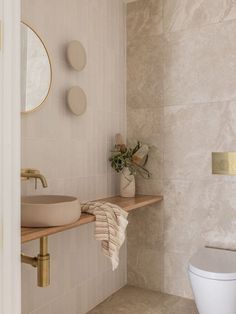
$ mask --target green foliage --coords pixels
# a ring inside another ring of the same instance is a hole
[[[126,167],[127,167],[132,175],[140,174],[143,177],[148,179],[151,175],[149,171],[144,167],[146,164],[148,160],[148,155],[147,155],[143,164],[141,165],[138,164],[133,161],[133,156],[141,147],[142,146],[140,142],[138,142],[136,146],[133,148],[123,147],[122,149],[116,150],[112,152],[112,156],[109,159],[112,168],[118,173],[122,172],[122,170]]]

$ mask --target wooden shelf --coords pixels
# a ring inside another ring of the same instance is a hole
[[[87,214],[82,213],[80,219],[75,223],[57,227],[39,228],[21,228],[21,242],[23,243],[38,239],[44,236],[48,236],[54,234],[67,230],[81,226],[81,225],[90,223],[95,221],[95,216]],[[119,206],[128,212],[135,209],[139,208],[156,203],[161,202],[164,198],[161,196],[138,195],[133,198],[125,198],[118,196],[107,198],[100,200],[115,204]]]

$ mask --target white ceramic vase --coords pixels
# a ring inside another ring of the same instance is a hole
[[[126,167],[122,170],[120,178],[120,195],[123,197],[134,197],[135,195],[135,179],[134,175],[130,174],[130,172],[128,168]]]

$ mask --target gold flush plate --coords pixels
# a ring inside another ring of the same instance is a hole
[[[213,152],[212,155],[212,174],[227,175],[236,175],[236,152]]]

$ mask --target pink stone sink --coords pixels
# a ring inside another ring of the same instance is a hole
[[[22,227],[45,227],[60,226],[72,223],[76,221],[80,218],[81,212],[81,208],[79,199],[75,197],[70,196],[54,195],[41,195],[37,196],[23,196],[21,200],[21,223]]]

